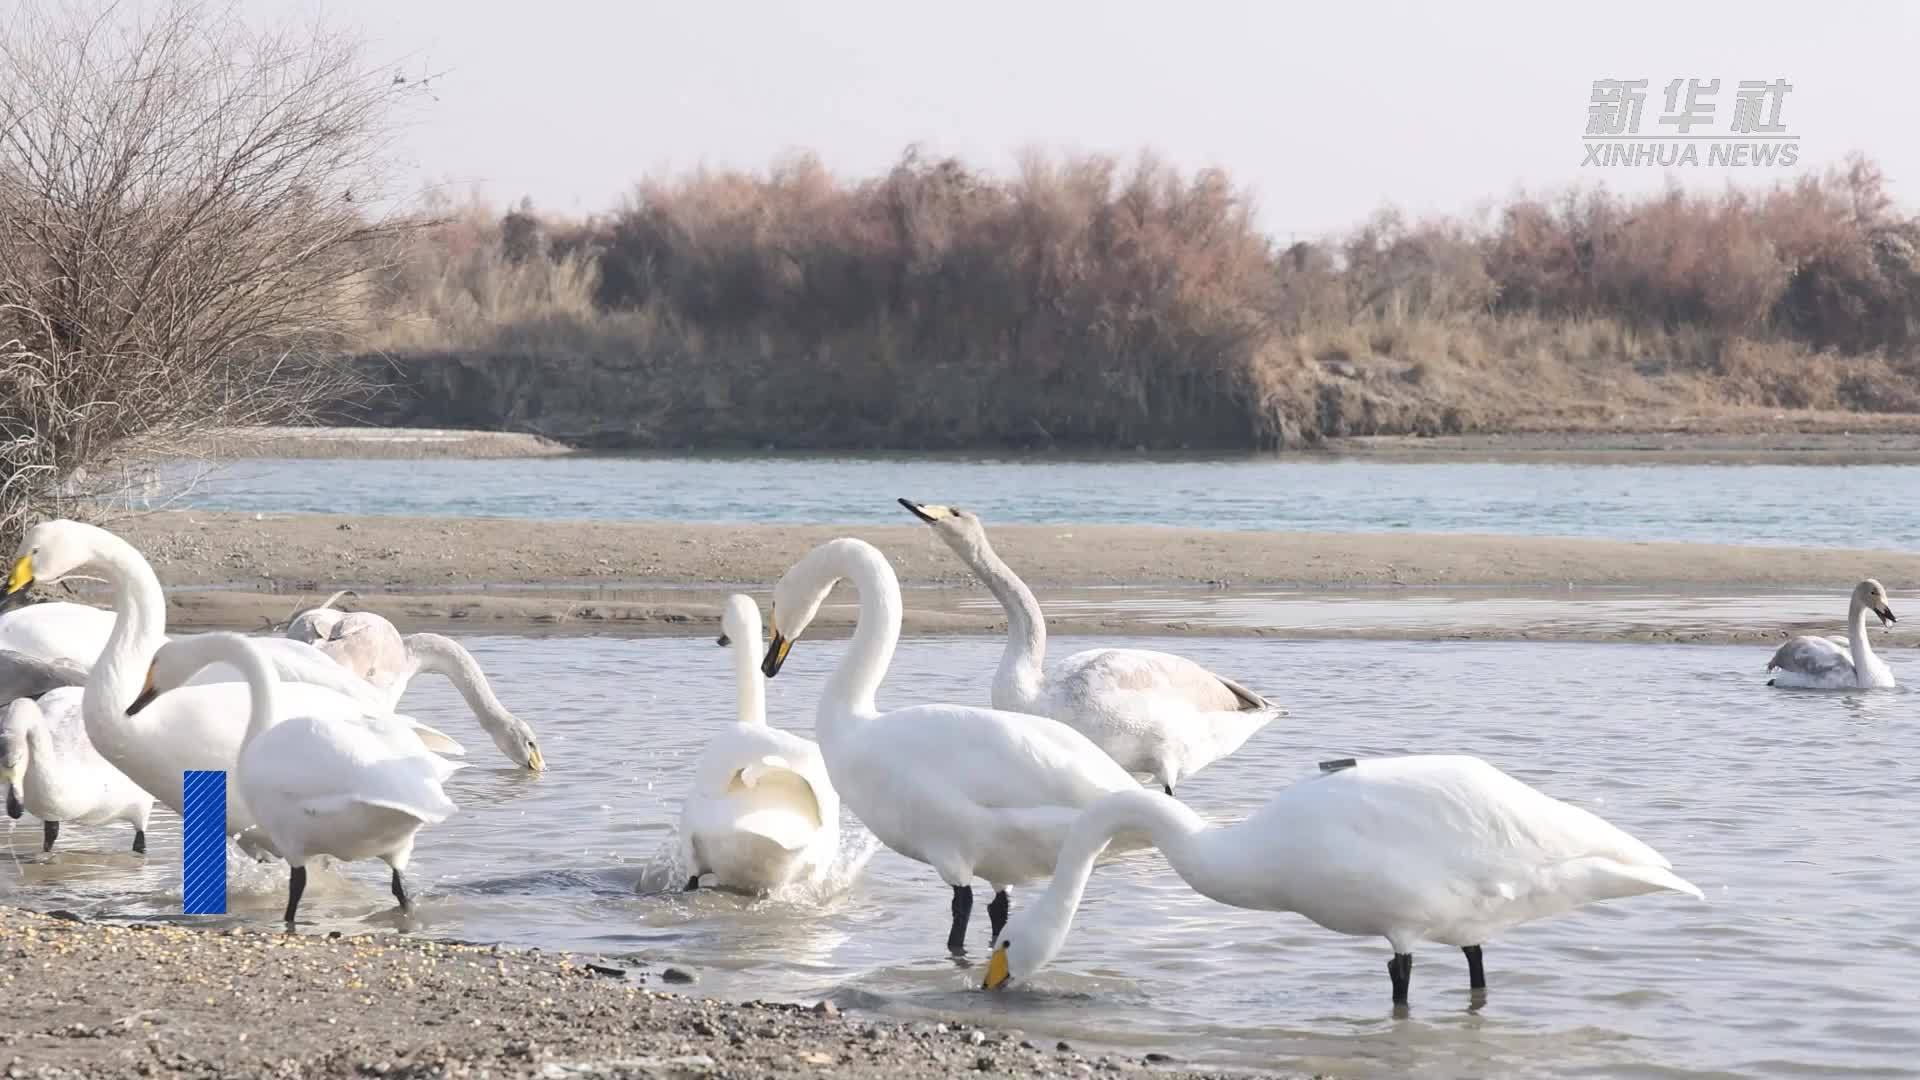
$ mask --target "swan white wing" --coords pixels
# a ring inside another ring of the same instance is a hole
[[[86,669],[73,661],[62,659],[50,660],[7,649],[0,649],[0,704],[19,698],[37,698],[57,688],[82,686],[88,677]]]
[[[1849,646],[1838,644],[1845,639],[1810,636],[1794,637],[1779,647],[1768,662],[1767,670],[1781,673],[1808,684],[1852,685],[1856,680],[1856,673]]]
[[[1372,760],[1294,785],[1250,820],[1251,835],[1272,838],[1277,845],[1308,845],[1313,874],[1354,882],[1345,902],[1361,906],[1373,901],[1403,911],[1424,911],[1431,923],[1486,927],[1515,923],[1597,899],[1667,888],[1697,896],[1699,890],[1671,873],[1671,864],[1651,847],[1586,810],[1548,796],[1474,757],[1419,756]]]
[[[0,647],[44,659],[70,661],[89,671],[104,650],[114,623],[114,612],[82,604],[61,601],[31,604],[0,616]]]
[[[389,620],[370,612],[347,613],[334,625],[326,640],[316,643],[324,653],[340,666],[380,688],[390,690],[396,682],[412,674],[405,640]]]
[[[309,813],[333,812],[352,802],[398,810],[430,824],[442,821],[456,810],[442,788],[443,781],[464,765],[447,761],[416,747],[408,751],[364,727],[324,718],[302,716],[287,719],[256,738],[238,763],[247,791],[268,792],[285,807]]]
[[[1023,714],[952,705],[926,705],[901,709],[881,715],[861,729],[850,756],[862,774],[885,775],[890,785],[905,794],[915,791],[946,792],[980,808],[1081,807],[1108,792],[1138,787],[1132,776],[1085,736],[1063,724]],[[849,785],[835,780],[845,798]]]
[[[387,694],[342,668],[315,646],[283,637],[255,637],[248,640],[271,664],[281,685],[305,684],[321,688],[357,701],[365,708],[390,711],[393,703]],[[227,662],[210,664],[191,678],[188,685],[208,685],[239,682],[239,671]]]
[[[1070,700],[1091,701],[1113,693],[1153,695],[1182,703],[1197,712],[1228,712],[1268,708],[1266,699],[1186,658],[1163,652],[1135,649],[1107,648],[1080,652],[1062,659],[1050,679],[1056,693]]]

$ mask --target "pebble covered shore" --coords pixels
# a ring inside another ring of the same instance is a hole
[[[626,959],[438,942],[385,933],[340,937],[256,929],[209,930],[166,924],[113,925],[0,907],[0,988],[8,1004],[0,1018],[0,1075],[10,1080],[205,1077],[567,1078],[670,1077],[1198,1076],[1248,1075],[1185,1071],[1171,1058],[1106,1053],[1014,1032],[924,1021],[908,1023],[843,1013],[831,1003],[716,1002],[685,993],[696,974]]]

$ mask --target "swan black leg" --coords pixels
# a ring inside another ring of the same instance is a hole
[[[689,878],[686,884],[684,891],[689,892],[698,891],[700,884],[700,874],[692,874]]]
[[[288,894],[288,902],[285,912],[285,921],[290,930],[294,925],[297,908],[306,884],[307,875],[305,866],[298,866],[291,869]]]
[[[967,885],[953,886],[952,910],[952,922],[948,942],[949,951],[956,956],[965,953],[965,932],[970,916],[973,898],[971,887]]]
[[[1167,796],[1172,797],[1174,796],[1174,790],[1172,784],[1164,785],[1164,791]]]
[[[1477,990],[1485,990],[1486,984],[1481,945],[1465,946],[1462,950],[1468,962],[1470,978],[1470,989]]]
[[[392,872],[391,890],[398,902],[402,912],[410,913],[413,907],[412,903],[406,892],[400,871],[395,868]]]
[[[60,822],[51,820],[43,822],[43,853],[50,852],[54,846],[60,831]]]
[[[1393,1003],[1398,1004],[1406,1004],[1408,999],[1413,961],[1413,955],[1396,953],[1388,964],[1388,972],[1392,981]]]
[[[1010,894],[1004,889],[997,892],[989,905],[988,910],[993,941],[997,942],[1000,934],[1008,920],[1010,909]]]
[[[132,849],[134,853],[145,855],[147,848],[147,843],[146,834],[143,829],[136,829],[133,841]]]

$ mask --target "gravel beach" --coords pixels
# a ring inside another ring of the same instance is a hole
[[[92,924],[0,907],[0,981],[9,1003],[0,1020],[0,1070],[15,1080],[141,1077],[738,1077],[805,1076],[865,1077],[1150,1075],[1177,1078],[1237,1074],[1182,1072],[1176,1063],[1027,1040],[1020,1032],[924,1022],[908,1024],[843,1014],[831,1004],[723,1003],[671,992],[668,972],[635,958],[585,957],[376,934],[336,938],[244,930],[210,931],[160,924]]]

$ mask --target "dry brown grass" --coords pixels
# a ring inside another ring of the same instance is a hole
[[[503,424],[607,444],[969,447],[987,445],[1281,447],[1338,435],[1593,427],[1764,410],[1917,411],[1920,385],[1904,357],[1920,313],[1920,226],[1896,214],[1871,164],[1769,190],[1627,199],[1600,192],[1513,201],[1483,225],[1382,213],[1343,238],[1276,251],[1255,225],[1249,203],[1220,172],[1184,175],[1146,156],[1126,168],[1109,158],[1029,156],[1004,180],[911,152],[885,177],[847,182],[803,156],[761,173],[704,171],[641,185],[619,210],[582,223],[544,219],[525,204],[502,218],[478,206],[449,210],[386,287],[376,317],[401,377],[425,397],[388,409],[396,420]]]

